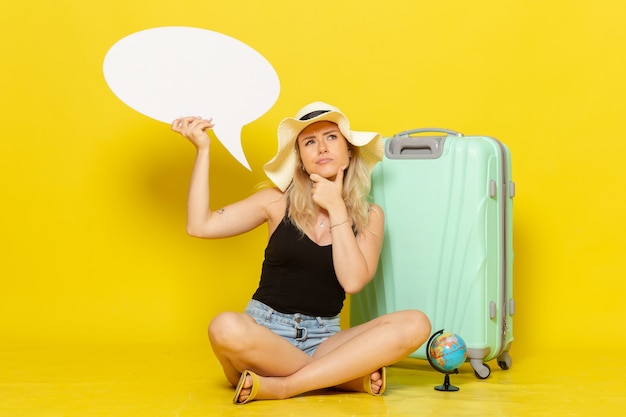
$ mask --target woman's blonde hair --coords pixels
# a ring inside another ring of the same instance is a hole
[[[352,223],[354,232],[358,233],[366,229],[369,222],[369,213],[371,205],[368,199],[371,186],[370,172],[359,153],[359,147],[352,146],[346,142],[350,148],[351,154],[349,165],[344,171],[343,198],[347,208],[348,220]],[[312,198],[312,182],[304,168],[298,152],[298,163],[294,173],[293,180],[286,191],[288,204],[288,214],[290,219],[301,231],[305,231],[305,225],[310,224],[317,218],[318,212]]]

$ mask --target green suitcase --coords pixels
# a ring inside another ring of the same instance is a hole
[[[351,325],[359,324],[385,313],[406,309],[420,309],[429,316],[434,330],[443,329],[459,334],[466,342],[469,360],[477,377],[484,379],[492,372],[487,362],[496,357],[502,370],[512,366],[509,351],[513,338],[512,318],[515,308],[512,292],[512,199],[516,191],[511,178],[510,154],[506,145],[494,138],[482,136],[466,136],[450,130],[428,128],[402,132],[385,140],[385,156],[372,173],[371,198],[385,210],[384,242],[378,269],[373,281],[358,294],[351,297]],[[422,347],[409,356],[426,360],[426,346]]]

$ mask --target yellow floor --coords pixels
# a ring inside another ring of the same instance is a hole
[[[231,404],[233,390],[226,383],[207,345],[189,347],[133,347],[50,349],[44,350],[22,349],[0,350],[0,416],[72,417],[79,416],[91,417],[266,416],[439,416],[622,416],[626,408],[625,355],[601,356],[591,350],[568,354],[557,352],[529,355],[518,355],[512,350],[513,364],[509,371],[500,370],[494,360],[490,362],[493,372],[487,380],[477,380],[468,364],[463,365],[460,374],[452,376],[451,382],[461,388],[457,393],[442,393],[432,389],[443,382],[443,375],[432,370],[426,362],[408,359],[388,369],[388,392],[382,397],[326,391],[281,401],[260,401],[237,406]]]

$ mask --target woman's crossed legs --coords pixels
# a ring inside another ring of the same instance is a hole
[[[427,340],[431,331],[430,322],[424,314],[414,309],[387,314],[355,327],[338,332],[321,343],[311,357],[281,337],[255,321],[252,317],[241,313],[222,313],[213,320],[209,328],[209,334],[213,350],[220,363],[229,382],[236,387],[243,370],[249,370],[259,375],[260,385],[255,399],[278,399],[287,398],[314,390],[332,387],[353,391],[363,391],[363,376],[370,376],[372,393],[378,393],[383,382],[380,369],[406,357]],[[247,377],[240,392],[239,400],[243,401],[248,397],[253,382],[251,377]]]

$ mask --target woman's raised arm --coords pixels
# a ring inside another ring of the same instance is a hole
[[[172,130],[179,133],[190,141],[196,148],[196,156],[190,182],[187,203],[187,232],[192,236],[204,238],[219,238],[237,235],[253,229],[268,220],[268,205],[281,197],[282,193],[275,189],[269,189],[260,191],[247,198],[217,210],[211,210],[210,203],[209,174],[210,140],[206,130],[213,127],[212,120],[195,117],[185,117],[174,120],[172,124]]]

